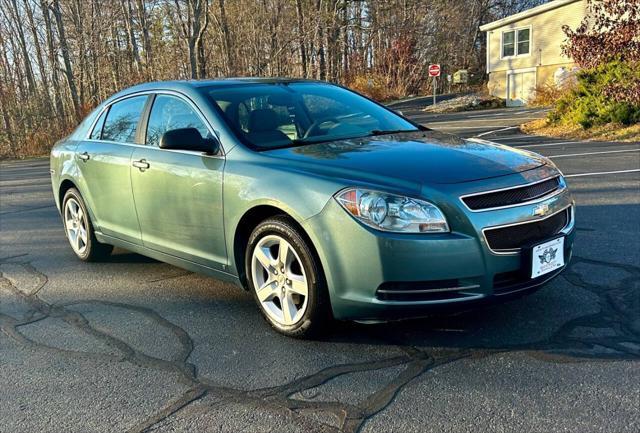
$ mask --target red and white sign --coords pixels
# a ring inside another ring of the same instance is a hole
[[[439,77],[441,73],[441,71],[440,64],[430,64],[428,70],[430,78],[431,77]]]

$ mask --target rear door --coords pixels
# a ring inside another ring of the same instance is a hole
[[[152,103],[147,123],[144,147],[136,147],[132,157],[131,178],[134,198],[141,229],[143,246],[223,271],[227,259],[223,225],[222,181],[225,158],[221,155],[209,156],[197,151],[159,149],[158,144],[163,133],[170,130],[191,127],[196,128],[204,138],[213,134],[197,107],[189,100],[175,94],[157,94]]]
[[[84,184],[81,192],[92,214],[93,221],[98,230],[104,234],[137,244],[141,244],[141,234],[133,199],[130,176],[131,158],[137,139],[139,125],[148,95],[139,95],[120,100],[103,111],[91,132],[90,137],[79,145],[76,152],[77,164],[81,173],[80,179]]]

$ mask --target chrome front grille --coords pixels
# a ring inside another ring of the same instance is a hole
[[[464,204],[472,211],[480,211],[498,208],[514,206],[527,203],[538,199],[545,198],[564,188],[564,182],[560,176],[526,185],[493,191],[468,195],[460,197]]]

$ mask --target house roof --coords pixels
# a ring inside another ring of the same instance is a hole
[[[554,0],[541,5],[507,17],[480,26],[480,31],[489,31],[520,20],[533,16],[573,3],[584,0]]]

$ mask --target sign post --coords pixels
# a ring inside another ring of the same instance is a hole
[[[439,77],[441,73],[441,71],[440,64],[430,64],[428,70],[429,76],[433,78],[433,84],[432,82],[433,92],[433,105],[436,105],[436,83],[437,77]]]

